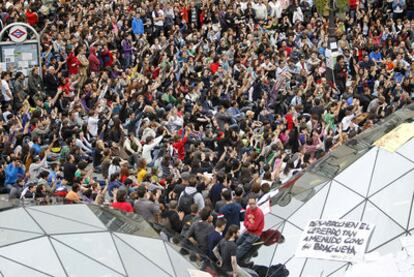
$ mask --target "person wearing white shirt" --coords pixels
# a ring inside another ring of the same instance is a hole
[[[140,141],[135,137],[134,133],[130,132],[128,135],[125,139],[123,146],[123,147],[125,151],[130,157],[129,162],[132,164],[137,165],[140,158],[140,154],[143,148]]]
[[[154,26],[155,37],[157,37],[159,36],[161,31],[163,30],[164,26],[165,15],[159,4],[157,4],[153,12],[152,13],[153,24]]]
[[[88,118],[87,124],[88,130],[90,134],[92,137],[96,137],[98,134],[98,129],[99,119],[98,112],[99,111],[95,110],[94,114]]]
[[[256,19],[259,20],[265,20],[267,17],[267,8],[263,1],[259,1],[259,3],[255,4],[253,4],[253,8],[255,12]]]
[[[142,154],[142,156],[146,161],[148,165],[153,161],[152,155],[151,153],[154,148],[159,145],[163,138],[163,135],[160,136],[154,139],[152,136],[147,137],[146,139],[146,143],[143,147]]]
[[[13,99],[12,93],[10,89],[9,83],[8,83],[10,79],[10,73],[6,72],[2,72],[1,77],[1,92],[2,90],[3,101],[7,103],[12,101]]]
[[[342,119],[341,123],[343,132],[347,132],[351,129],[355,128],[357,125],[353,123],[353,119],[355,118],[355,114],[353,113],[349,113],[348,111],[348,114]]]

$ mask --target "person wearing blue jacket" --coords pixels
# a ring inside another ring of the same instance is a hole
[[[19,178],[20,178],[24,177],[25,173],[25,170],[20,161],[21,160],[13,159],[11,163],[6,166],[5,171],[5,182],[6,186],[11,186],[15,184]]]
[[[132,21],[132,31],[135,36],[138,36],[144,34],[144,25],[143,21],[138,13],[137,15],[134,14]]]

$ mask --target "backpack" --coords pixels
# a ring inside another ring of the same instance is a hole
[[[189,194],[184,191],[183,192],[180,198],[179,199],[178,210],[184,212],[186,215],[191,213],[191,206],[194,202],[194,197],[197,192],[196,190],[193,194]]]
[[[261,240],[262,240],[264,245],[267,246],[268,246],[272,245],[276,243],[280,240],[282,236],[280,232],[281,231],[271,229],[267,229],[269,230],[264,231],[261,236]]]
[[[268,275],[270,277],[285,277],[289,276],[290,272],[289,271],[284,264],[279,264],[272,266],[269,268]]]

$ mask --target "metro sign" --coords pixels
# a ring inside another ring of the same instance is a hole
[[[27,36],[27,31],[25,27],[21,26],[15,26],[11,28],[9,34],[10,39],[15,42],[22,42],[26,40]]]
[[[18,29],[16,30],[12,33],[10,35],[14,36],[19,39],[27,33],[19,29]]]

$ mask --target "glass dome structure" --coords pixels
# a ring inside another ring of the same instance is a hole
[[[412,122],[405,117],[413,118],[412,110],[405,110],[405,114],[397,113],[368,134],[364,132],[354,140],[340,147],[288,185],[284,185],[277,196],[273,199],[270,213],[265,216],[265,229],[271,228],[278,229],[282,232],[286,239],[284,244],[261,248],[258,257],[254,259],[254,263],[268,266],[280,263],[285,264],[291,275],[297,277],[320,276],[343,277],[352,265],[351,263],[295,257],[295,251],[304,228],[311,219],[343,219],[366,222],[376,226],[365,253],[372,253],[377,252],[381,255],[398,252],[402,247],[399,238],[414,235],[414,138],[402,145],[394,152],[389,152],[380,147],[374,146],[373,142],[404,122]]]
[[[0,276],[90,276],[180,276],[190,276],[189,270],[196,269],[193,264],[180,255],[175,246],[160,239],[158,235],[147,222],[138,216],[132,218],[114,210],[91,205],[59,205],[55,206],[35,206],[12,209],[0,213]]]

